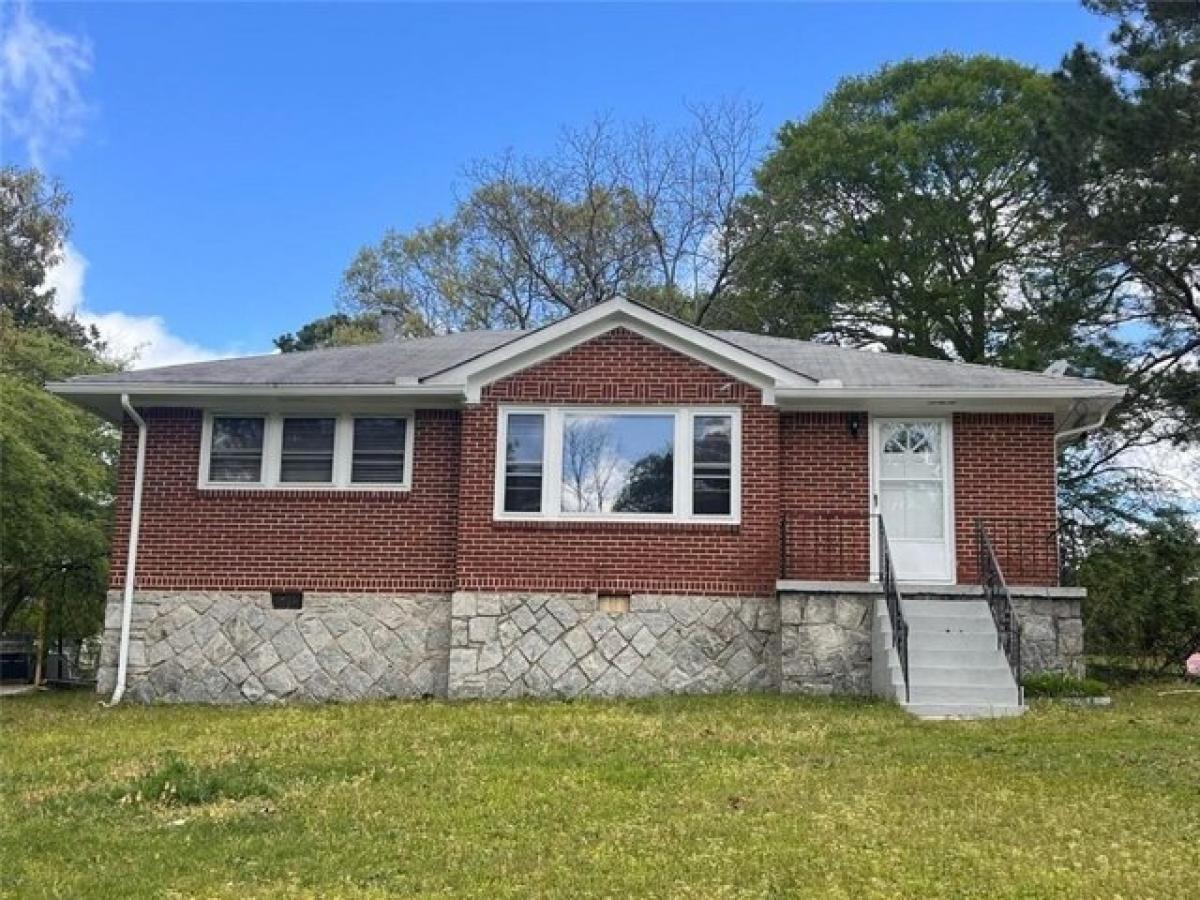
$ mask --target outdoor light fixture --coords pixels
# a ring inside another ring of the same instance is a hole
[[[848,416],[848,425],[850,434],[854,438],[858,437],[862,423],[863,417],[863,413],[850,413]]]

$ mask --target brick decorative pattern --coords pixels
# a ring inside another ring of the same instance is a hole
[[[287,589],[371,592],[453,590],[459,469],[459,414],[453,411],[418,410],[414,438],[414,468],[411,491],[198,489],[202,417],[198,409],[145,409],[148,433],[137,577],[138,589],[260,590]],[[123,586],[137,437],[137,427],[127,420],[123,433],[116,522],[112,541],[111,588]]]
[[[457,584],[459,590],[582,592],[604,591],[665,592],[676,594],[762,596],[772,592],[779,568],[778,411],[765,405],[757,388],[624,329],[615,329],[484,389],[482,402],[464,411],[460,492]],[[740,525],[696,523],[657,524],[556,522],[497,522],[493,520],[497,409],[498,404],[735,405],[742,409],[742,504]]]
[[[457,698],[616,696],[647,696],[659,694],[764,691],[778,689],[778,605],[773,597],[752,598],[634,595],[627,613],[610,614],[598,609],[596,597],[588,594],[492,593],[457,592],[453,597],[448,695]]]
[[[1048,414],[959,414],[953,418],[954,496],[957,579],[959,583],[978,583],[977,518],[985,519],[1007,582],[1011,585],[1055,586],[1059,581],[1056,535],[1056,454],[1053,417]]]

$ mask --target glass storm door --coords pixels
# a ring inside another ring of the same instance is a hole
[[[949,444],[949,421],[936,419],[909,420],[877,419],[875,423],[874,509],[882,515],[898,579],[911,582],[948,582],[953,580],[953,549],[950,517]]]

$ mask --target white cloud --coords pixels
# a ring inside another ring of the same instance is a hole
[[[87,308],[83,288],[89,261],[69,242],[64,248],[60,262],[47,273],[46,288],[56,289],[54,305],[59,315],[74,314],[84,325],[94,325],[108,345],[110,355],[129,364],[131,368],[146,368],[207,360],[235,355],[232,351],[209,348],[189,341],[171,332],[161,315],[132,315],[119,311],[97,313]]]
[[[89,108],[83,98],[81,84],[92,68],[92,47],[86,39],[55,30],[32,14],[28,0],[18,0],[0,6],[0,134],[10,135],[24,145],[29,162],[43,169],[48,156],[60,153],[80,135]]]

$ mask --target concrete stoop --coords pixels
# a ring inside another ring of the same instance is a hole
[[[909,630],[909,695],[906,703],[898,655],[892,646],[890,625],[883,599],[878,600],[873,631],[873,684],[876,694],[898,700],[907,711],[923,719],[978,719],[1021,715],[1025,710],[1021,689],[1014,679],[1003,650],[999,648],[996,628],[986,601],[977,597],[949,597],[941,598],[902,598],[901,605]]]

